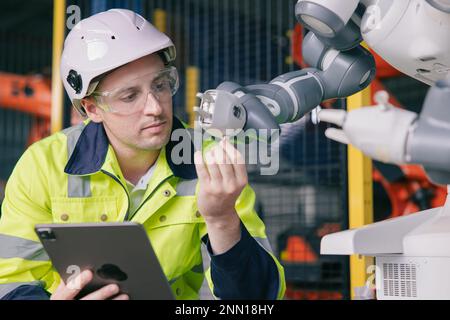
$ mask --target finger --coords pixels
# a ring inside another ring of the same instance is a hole
[[[217,148],[215,153],[216,161],[219,163],[218,167],[224,182],[227,183],[233,182],[235,179],[235,173],[233,167],[232,161],[231,160],[224,149],[226,146],[224,142],[226,140],[222,140],[219,145],[219,148]],[[220,159],[220,161],[216,160]]]
[[[201,151],[197,151],[194,155],[194,161],[197,173],[199,180],[207,183],[208,181],[209,183],[210,178],[208,170],[203,160],[203,156]]]
[[[246,184],[247,182],[248,177],[247,176],[247,172],[244,159],[238,150],[231,145],[226,139],[224,142],[224,149],[231,162],[233,165],[234,174],[236,178],[240,184]]]
[[[212,150],[208,151],[205,156],[206,160],[207,168],[211,179],[210,182],[219,183],[221,182],[222,178],[220,171],[216,162],[215,155],[215,151],[213,148]]]
[[[345,120],[347,113],[345,110],[340,110],[322,109],[318,114],[319,120],[322,122],[326,122],[334,124],[342,127],[345,121]]]
[[[74,299],[85,286],[93,279],[93,275],[92,271],[88,270],[85,270],[76,277],[63,286],[62,287],[60,292],[56,295],[57,299],[68,300]]]
[[[236,148],[229,142],[228,138],[225,138],[222,143],[223,143],[223,149],[227,154],[228,157],[233,165],[236,164],[241,164],[245,165],[245,160],[240,153],[237,148]]]
[[[66,286],[63,281],[61,281],[54,293],[52,295],[50,299],[52,300],[56,300],[60,299],[60,296],[64,290],[65,290]]]
[[[213,151],[214,152],[215,162],[220,165],[223,164],[231,164],[227,155],[224,149],[224,143],[225,139],[222,139],[215,147]]]
[[[344,131],[339,129],[333,128],[328,128],[325,132],[325,136],[328,138],[341,143],[346,144],[350,144],[350,142]]]
[[[94,292],[89,294],[81,299],[82,300],[105,300],[113,296],[118,294],[120,289],[119,289],[118,285],[114,284],[110,284],[110,285],[105,286],[98,290]]]
[[[73,289],[77,289],[79,290],[92,280],[93,276],[93,272],[90,270],[85,270],[82,272],[76,277],[70,280],[66,285],[67,288]]]
[[[112,299],[113,300],[130,300],[129,296],[126,294],[122,294]]]

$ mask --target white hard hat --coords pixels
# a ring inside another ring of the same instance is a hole
[[[174,45],[168,36],[158,30],[141,16],[132,11],[124,9],[113,9],[93,15],[81,21],[70,31],[65,40],[61,61],[61,77],[65,88],[74,106],[85,118],[86,114],[80,103],[81,99],[92,93],[98,83],[91,83],[94,78],[137,59],[153,53],[161,53],[166,65],[176,58],[176,53]]]

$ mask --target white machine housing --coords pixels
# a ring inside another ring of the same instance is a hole
[[[377,299],[384,300],[416,299],[420,300],[437,299],[450,299],[450,198],[448,197],[443,207],[428,210],[402,217],[386,220],[355,229],[348,230],[328,235],[322,238],[321,245],[321,254],[342,255],[350,255],[355,254],[375,257],[376,289]]]

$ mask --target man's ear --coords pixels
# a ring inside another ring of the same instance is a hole
[[[95,100],[92,97],[82,98],[81,103],[82,105],[85,110],[87,115],[91,120],[92,121],[96,123],[101,123],[103,120],[102,111],[96,104]]]

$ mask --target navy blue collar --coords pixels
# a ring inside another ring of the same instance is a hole
[[[109,145],[109,141],[103,126],[101,123],[97,123],[90,121],[83,130],[79,138],[72,154],[66,165],[64,172],[71,175],[88,175],[100,171],[105,161]],[[166,147],[166,152],[168,164],[174,175],[183,179],[191,180],[197,178],[193,157],[194,151],[194,147],[192,142],[191,149],[190,164],[174,164],[171,158],[172,150],[178,142],[170,140]],[[179,129],[186,129],[178,118],[174,117],[172,131]]]

